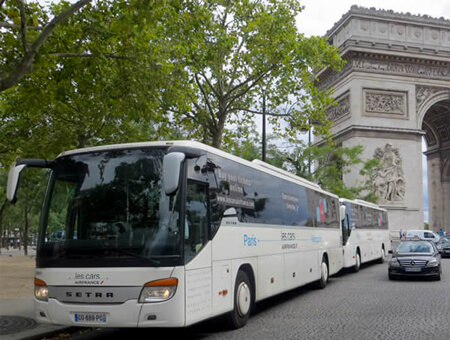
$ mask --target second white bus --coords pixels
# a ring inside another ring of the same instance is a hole
[[[342,227],[344,251],[344,268],[352,268],[356,271],[359,271],[361,264],[378,259],[380,263],[383,262],[387,253],[391,250],[391,243],[389,235],[389,226],[387,210],[384,209],[375,204],[358,199],[354,200],[340,199],[341,205],[345,206],[345,217],[343,221]]]

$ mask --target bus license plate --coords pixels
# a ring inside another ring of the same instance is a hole
[[[75,313],[74,316],[74,321],[77,323],[90,323],[103,324],[107,322],[107,318],[106,313]]]
[[[407,268],[409,267],[405,268],[405,271],[410,272],[421,272],[421,268],[416,268],[418,267],[412,268]]]

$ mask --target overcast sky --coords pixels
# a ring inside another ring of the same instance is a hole
[[[348,12],[352,5],[357,5],[362,7],[389,10],[402,13],[410,13],[416,15],[427,15],[438,18],[443,17],[450,20],[450,0],[300,0],[300,3],[305,7],[298,19],[298,25],[299,31],[307,36],[316,35],[322,36],[338,22],[344,14]]]

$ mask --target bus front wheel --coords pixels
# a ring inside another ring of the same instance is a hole
[[[234,306],[233,310],[229,313],[229,324],[231,328],[236,329],[243,327],[247,322],[249,318],[251,310],[253,298],[252,297],[252,289],[249,277],[245,271],[240,270],[237,275],[234,294]]]

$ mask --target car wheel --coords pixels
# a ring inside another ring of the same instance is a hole
[[[439,272],[435,277],[435,279],[436,281],[440,281],[441,279],[441,273]]]
[[[234,308],[230,313],[228,317],[229,325],[232,329],[237,329],[243,327],[247,322],[249,318],[253,302],[252,291],[252,287],[248,276],[245,271],[240,270],[237,275],[234,294]]]

